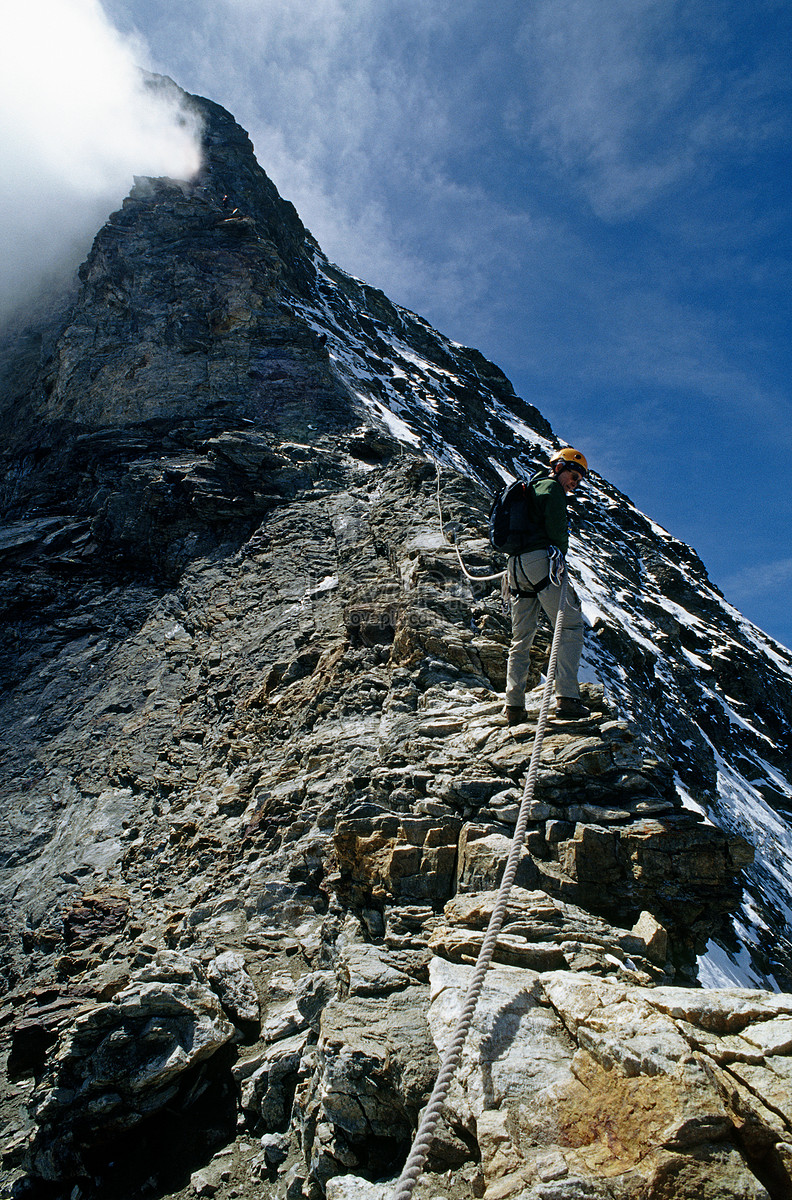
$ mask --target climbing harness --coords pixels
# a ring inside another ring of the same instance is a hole
[[[515,588],[509,587],[508,592],[511,597],[535,599],[550,585],[550,577],[547,575],[535,585],[529,583],[529,588]]]
[[[520,806],[518,819],[502,881],[475,968],[453,1036],[446,1050],[435,1085],[416,1134],[411,1150],[392,1196],[392,1200],[409,1200],[423,1169],[451,1082],[455,1074],[483,985],[506,913],[510,892],[515,878],[526,832],[530,807],[533,797],[552,693],[567,596],[567,574],[564,570],[561,580],[561,591],[545,684],[531,753],[529,770]],[[438,498],[439,494],[439,472],[438,468]]]
[[[555,546],[551,546],[546,550],[549,562],[547,575],[534,584],[528,577],[523,567],[521,554],[515,556],[515,587],[508,586],[508,593],[514,597],[535,599],[550,585],[560,588],[565,566],[565,558],[562,552]],[[518,571],[524,580],[524,584],[520,583],[518,579]]]
[[[529,579],[523,567],[521,554],[514,557],[514,567],[515,587],[508,586],[508,591],[511,596],[521,598],[535,599],[551,584],[551,578],[549,573],[535,584]],[[523,583],[518,578],[518,572],[522,577]]]

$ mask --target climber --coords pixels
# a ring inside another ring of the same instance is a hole
[[[524,551],[509,558],[504,583],[510,597],[512,636],[508,658],[505,714],[509,725],[518,725],[526,720],[524,701],[531,649],[542,608],[553,625],[557,615],[561,588],[557,564],[561,565],[568,548],[568,529],[566,497],[572,494],[588,473],[587,461],[580,451],[567,446],[550,456],[548,475],[535,477],[531,485],[538,504],[539,527]],[[577,674],[583,643],[583,621],[580,602],[572,587],[568,585],[566,605],[561,633],[555,679],[556,713],[563,717],[587,717],[590,710],[580,701]]]

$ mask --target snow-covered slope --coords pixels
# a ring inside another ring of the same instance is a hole
[[[711,944],[701,963],[701,981],[715,985],[730,980],[749,986],[788,987],[792,985],[792,654],[745,619],[714,587],[696,553],[642,513],[594,470],[584,495],[574,502],[570,556],[590,630],[584,655],[584,677],[600,679],[653,752],[673,764],[681,796],[727,830],[746,838],[756,851],[732,939],[723,945]],[[506,377],[478,353],[445,339],[421,319],[332,265],[312,246],[317,283],[310,298],[297,304],[298,313],[325,339],[333,368],[369,418],[406,444],[438,462],[475,478],[494,493],[502,480],[535,471],[559,442],[537,409],[516,396]]]

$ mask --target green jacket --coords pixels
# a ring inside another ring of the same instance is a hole
[[[557,546],[565,555],[568,549],[568,541],[567,496],[562,486],[555,477],[546,476],[534,480],[532,486],[537,502],[539,519],[544,528],[533,537],[524,552],[536,549],[546,548],[551,545]]]

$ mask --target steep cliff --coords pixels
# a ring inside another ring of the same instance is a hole
[[[491,490],[545,460],[556,436],[496,367],[330,264],[257,163],[246,135],[218,105],[194,99],[204,121],[205,165],[196,181],[142,180],[98,235],[74,293],[6,340],[2,366],[2,771],[3,1021],[9,1080],[2,1101],[8,1179],[19,1192],[77,1195],[356,1196],[402,1161],[497,885],[529,762],[532,728],[507,729],[500,711],[509,630],[496,583],[461,574],[452,537],[474,575],[500,569],[482,536]],[[596,474],[575,507],[571,557],[589,626],[585,659],[592,718],[550,726],[513,906],[421,1196],[787,1196],[792,1185],[792,999],[790,923],[792,658],[722,600],[698,558]]]

